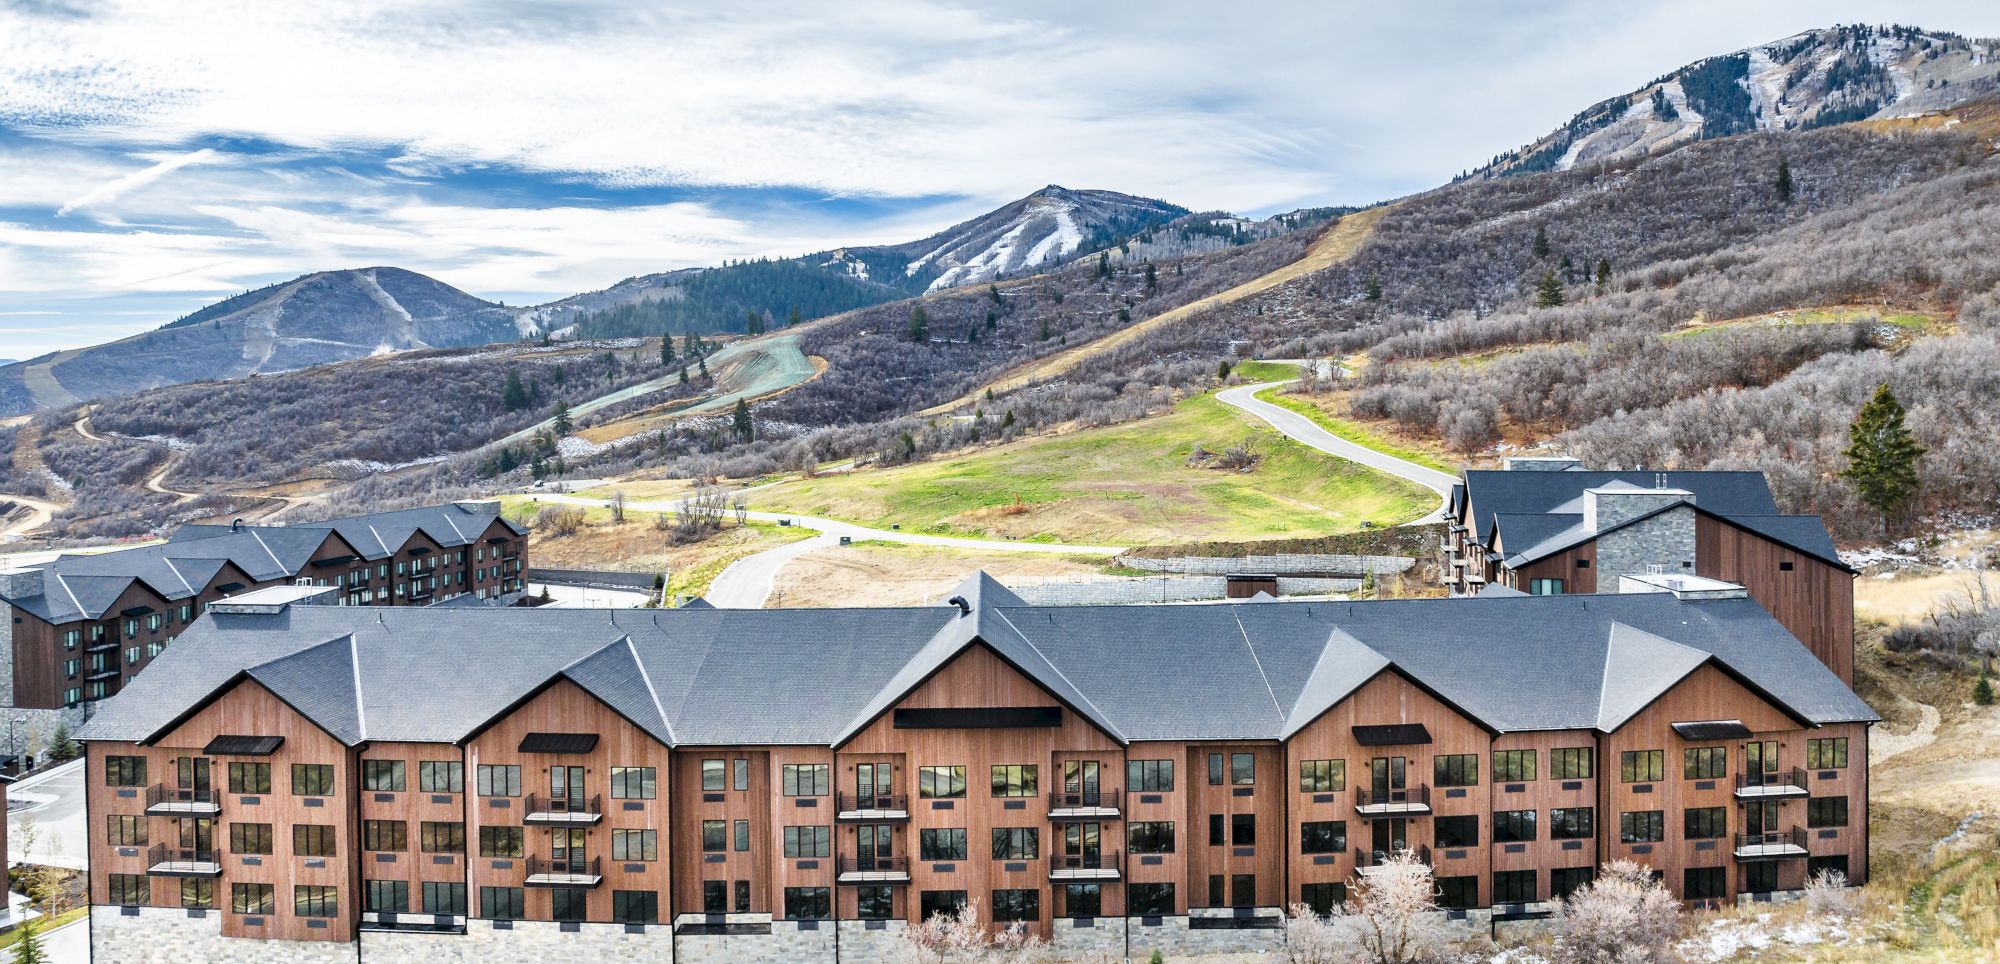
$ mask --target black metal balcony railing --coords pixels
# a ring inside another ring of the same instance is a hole
[[[172,847],[165,843],[158,843],[149,848],[147,858],[147,867],[156,868],[166,864],[215,864],[220,861],[217,851],[191,848]]]
[[[555,860],[532,855],[527,861],[526,874],[527,878],[551,877],[601,878],[601,856],[593,856],[586,859],[571,859]]]
[[[857,794],[839,793],[837,797],[837,808],[838,812],[883,811],[908,812],[908,801],[906,795],[883,793],[863,795]]]
[[[530,793],[526,797],[525,813],[532,815],[554,815],[593,816],[602,815],[601,795],[592,795],[588,797],[568,796],[553,796]]]
[[[157,806],[179,804],[193,806],[219,806],[221,796],[213,787],[193,788],[169,787],[163,783],[157,783],[148,787],[146,793],[146,805],[149,809]]]
[[[1049,793],[1049,807],[1052,812],[1069,809],[1095,809],[1122,810],[1123,792],[1115,788],[1099,788],[1074,791],[1057,791]]]
[[[1803,793],[1810,787],[1806,772],[1803,768],[1794,767],[1788,770],[1769,771],[1755,770],[1747,772],[1739,772],[1736,776],[1736,789],[1740,791],[1753,791],[1786,787],[1796,788]]]
[[[1734,834],[1734,849],[1740,856],[1804,856],[1808,846],[1808,837],[1804,828],[1796,826],[1787,831]]]
[[[1355,861],[1357,868],[1368,867],[1378,867],[1388,862],[1388,860],[1401,850],[1384,850],[1364,848],[1356,849]],[[1431,864],[1431,856],[1429,847],[1420,844],[1408,849],[1419,863]]]
[[[1414,787],[1378,789],[1365,786],[1356,788],[1356,807],[1384,807],[1407,808],[1415,810],[1428,809],[1430,805],[1430,787],[1426,784],[1420,784]]]
[[[903,856],[887,856],[853,857],[843,855],[837,861],[838,873],[843,875],[851,873],[896,874],[907,875],[909,871],[909,859]]]
[[[1121,872],[1123,867],[1122,851],[1111,850],[1071,854],[1067,853],[1051,853],[1049,860],[1051,873],[1098,871]]]

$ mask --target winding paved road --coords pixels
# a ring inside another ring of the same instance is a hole
[[[1267,422],[1286,436],[1320,451],[1417,484],[1434,491],[1440,498],[1440,505],[1428,514],[1407,524],[1414,525],[1441,521],[1452,488],[1458,480],[1455,476],[1366,447],[1333,434],[1302,415],[1255,397],[1257,393],[1271,388],[1291,384],[1289,380],[1234,387],[1217,393],[1218,400]]]

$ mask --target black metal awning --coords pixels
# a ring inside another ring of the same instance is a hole
[[[488,544],[500,544],[509,541],[509,537],[503,536],[496,537],[489,537],[484,541]]]
[[[274,752],[283,742],[283,736],[225,735],[218,735],[211,739],[204,748],[203,753],[208,756],[267,756]]]
[[[517,751],[522,753],[583,754],[592,751],[600,738],[595,733],[530,733],[525,735]]]
[[[347,564],[357,560],[358,556],[350,554],[314,560],[311,565],[317,568],[325,568]]]
[[[241,590],[245,588],[245,584],[238,582],[232,582],[218,585],[217,591],[224,593],[232,593]]]
[[[432,553],[433,549],[421,546],[414,546],[406,550],[406,554],[413,557],[426,555]]]
[[[1670,724],[1672,728],[1683,740],[1700,741],[1749,738],[1753,732],[1739,720],[1719,720],[1715,721],[1678,722]]]
[[[155,612],[154,608],[149,606],[140,605],[140,606],[129,607],[121,610],[121,615],[128,617],[133,617],[145,615]]]
[[[1351,728],[1355,739],[1361,746],[1393,746],[1430,744],[1433,740],[1426,727],[1419,723],[1383,725],[1357,725]]]

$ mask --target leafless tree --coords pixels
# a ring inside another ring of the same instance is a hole
[[[572,536],[582,529],[585,518],[585,511],[579,507],[563,505],[544,506],[537,514],[533,528],[549,537],[558,538]]]
[[[612,521],[621,525],[625,521],[626,511],[626,498],[622,490],[615,490],[610,494],[609,505]]]
[[[1653,878],[1649,868],[1627,859],[1605,863],[1597,878],[1564,900],[1562,911],[1563,930],[1555,944],[1555,964],[1666,964],[1678,960],[1672,946],[1682,926],[1681,903]]]

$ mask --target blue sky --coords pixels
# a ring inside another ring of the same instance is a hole
[[[393,263],[510,304],[539,302],[666,268],[917,238],[1051,183],[1161,197],[1190,207],[1264,214],[1309,205],[1368,202],[1424,189],[1557,126],[1577,110],[1693,60],[1837,22],[1894,20],[1978,36],[2000,35],[2000,4],[1963,2],[1673,3],[1654,6],[1583,3],[1101,3],[626,4],[577,0],[229,3],[0,0],[0,357],[23,357],[142,332],[221,297],[316,270]]]

